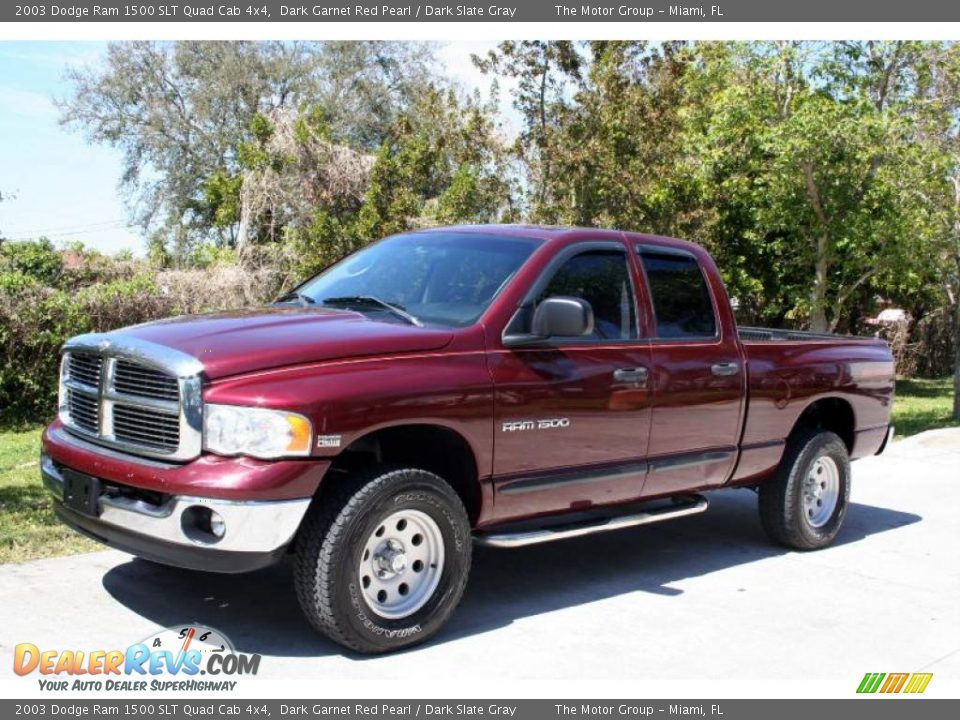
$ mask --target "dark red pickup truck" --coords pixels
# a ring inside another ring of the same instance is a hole
[[[62,521],[90,537],[147,559],[202,570],[243,573],[294,556],[296,593],[311,624],[331,638],[360,652],[382,652],[421,642],[436,632],[455,608],[467,582],[473,542],[509,548],[652,522],[704,511],[703,490],[756,487],[762,525],[773,540],[797,549],[816,549],[832,542],[844,518],[850,486],[850,459],[881,452],[887,441],[895,381],[888,345],[877,340],[738,327],[712,257],[697,245],[673,239],[617,231],[509,226],[436,228],[387,238],[343,260],[265,309],[178,318],[70,340],[64,347],[58,419],[43,434],[42,473]]]

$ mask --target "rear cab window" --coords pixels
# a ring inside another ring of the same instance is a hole
[[[637,251],[646,277],[655,316],[655,337],[661,339],[693,340],[712,339],[718,335],[717,321],[711,294],[701,267],[695,257],[682,251],[648,246],[637,246]]]

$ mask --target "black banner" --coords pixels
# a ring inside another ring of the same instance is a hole
[[[495,2],[424,3],[407,0],[371,0],[307,2],[300,4],[283,0],[249,0],[231,3],[172,0],[125,0],[73,1],[30,0],[22,3],[3,3],[0,7],[0,22],[407,22],[712,22],[947,22],[960,20],[960,4],[933,0],[917,0],[907,3],[890,0],[875,0],[869,3],[828,0],[807,0],[801,3],[771,2],[767,0],[715,0],[715,4],[672,3],[644,0],[592,0],[586,3],[567,0],[502,0]]]
[[[290,718],[294,717],[392,720],[480,717],[486,720],[545,720],[615,718],[648,718],[699,717],[720,720],[807,720],[812,717],[841,717],[847,720],[900,720],[908,715],[913,720],[932,720],[955,716],[960,709],[960,700],[718,700],[448,700],[251,700],[229,699],[183,700],[141,699],[0,701],[0,716],[7,718],[21,717],[46,718],[114,716],[144,718],[161,717],[165,720],[185,720],[189,718]]]

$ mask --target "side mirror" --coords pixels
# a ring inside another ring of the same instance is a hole
[[[529,333],[506,334],[503,338],[504,345],[508,347],[528,347],[543,346],[549,338],[569,338],[580,337],[591,334],[594,329],[594,314],[590,303],[580,298],[567,296],[551,296],[542,301],[534,312]]]
[[[592,333],[594,328],[594,315],[590,303],[580,298],[565,296],[551,296],[542,301],[535,310],[531,325],[531,331],[533,335],[544,338],[557,337],[563,338],[580,337]]]

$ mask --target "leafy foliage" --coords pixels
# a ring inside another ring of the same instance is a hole
[[[517,80],[516,106],[525,122],[515,153],[524,163],[530,217],[558,223],[629,228],[696,239],[713,251],[746,320],[852,331],[872,309],[876,295],[914,307],[926,294],[930,256],[915,251],[934,241],[934,217],[946,194],[944,154],[930,141],[932,126],[950,116],[946,106],[933,113],[929,97],[934,69],[943,67],[941,45],[903,42],[797,43],[663,43],[601,41],[586,43],[504,43],[489,58],[476,60],[481,69]]]
[[[187,271],[159,271],[147,262],[100,255],[77,246],[68,250],[75,261],[69,269],[63,263],[64,252],[53,249],[47,241],[0,244],[0,423],[50,419],[56,410],[57,379],[61,346],[69,337],[86,332],[101,332],[174,315],[240,307],[266,302],[287,280],[273,271],[254,271],[239,268],[228,252],[214,248],[197,253],[196,264],[206,268]]]
[[[155,258],[163,258],[163,250],[173,250],[172,259],[211,239],[220,244],[233,245],[239,225],[238,197],[243,146],[258,139],[258,123],[273,111],[315,105],[326,109],[332,139],[364,148],[376,148],[393,118],[417,96],[429,75],[430,52],[425,45],[412,43],[222,42],[181,41],[170,43],[140,42],[111,42],[103,68],[68,69],[67,74],[75,90],[61,105],[62,123],[85,131],[91,140],[120,148],[124,154],[123,188],[132,199],[134,215],[146,232],[154,234]]]
[[[532,182],[527,187],[524,198],[530,219],[536,222],[555,222],[551,212],[554,208],[554,182],[559,176],[556,164],[557,156],[563,152],[562,132],[569,104],[568,91],[572,82],[580,79],[583,59],[572,41],[531,41],[506,41],[485,57],[474,57],[474,63],[484,72],[501,75],[515,80],[514,104],[524,120],[524,125],[513,146],[513,151],[523,164]]]
[[[48,239],[42,238],[36,242],[6,242],[0,246],[0,274],[4,275],[11,274],[34,280],[41,283],[54,284],[59,280],[63,273],[63,261],[62,256]]]
[[[315,108],[303,108],[293,122],[284,117],[245,151],[246,171],[243,196],[251,211],[246,220],[253,256],[271,255],[274,262],[292,263],[292,274],[302,279],[368,242],[416,227],[463,222],[495,222],[512,217],[511,185],[506,146],[500,140],[492,109],[473,98],[460,99],[453,91],[431,87],[391,124],[375,154],[365,156],[330,142],[327,117]],[[280,253],[269,246],[280,240]]]

